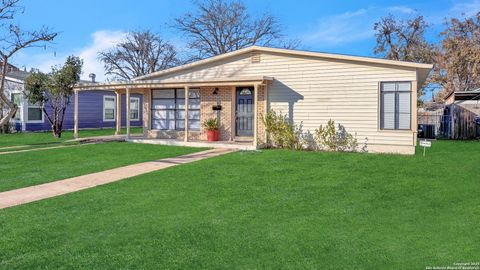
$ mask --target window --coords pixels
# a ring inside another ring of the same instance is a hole
[[[137,121],[139,120],[140,110],[140,98],[136,97],[131,97],[130,100],[130,120]]]
[[[250,89],[249,88],[245,88],[241,90],[239,94],[242,95],[252,95],[252,93]]]
[[[11,96],[11,101],[15,104],[16,104],[18,108],[14,118],[15,121],[21,121],[22,109],[22,94],[20,93],[12,93]]]
[[[381,85],[381,123],[380,128],[386,130],[411,130],[411,82],[383,82]]]
[[[184,89],[167,89],[163,90],[152,90],[152,129],[167,130],[184,130],[185,126],[185,93]],[[200,94],[198,89],[189,89],[189,101],[188,116],[189,130],[200,130]]]
[[[115,121],[116,109],[116,97],[114,96],[104,96],[103,107],[103,120],[104,122]]]
[[[43,123],[43,115],[42,104],[40,103],[31,103],[29,100],[28,104],[27,113],[27,121],[33,123]]]

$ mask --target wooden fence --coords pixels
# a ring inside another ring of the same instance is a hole
[[[474,139],[476,136],[476,119],[478,116],[474,113],[458,105],[454,104],[450,105],[451,109],[451,113],[453,121],[452,128],[452,139]]]
[[[475,114],[475,113],[455,104],[450,104],[452,105],[445,106],[443,110],[438,110],[434,112],[419,112],[417,118],[418,125],[419,124],[434,130],[435,138],[464,140],[471,139],[475,139],[478,135],[480,127],[476,122],[476,120],[480,115]]]

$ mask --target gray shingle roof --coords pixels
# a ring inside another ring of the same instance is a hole
[[[22,70],[18,70],[16,71],[12,71],[7,73],[7,80],[8,78],[8,77],[19,80],[24,81],[25,81],[28,76],[32,74],[31,72],[21,71]],[[91,80],[80,80],[79,83],[92,83]]]
[[[6,76],[11,78],[23,81],[32,73],[28,72],[19,70],[15,71],[12,71],[8,72]]]

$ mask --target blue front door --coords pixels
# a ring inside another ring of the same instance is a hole
[[[236,92],[236,136],[253,136],[254,107],[253,87],[237,87]]]

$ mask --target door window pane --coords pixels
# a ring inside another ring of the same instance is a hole
[[[167,130],[171,130],[175,129],[175,120],[152,120],[152,129]]]
[[[198,120],[189,120],[188,125],[189,125],[189,129],[192,130],[200,130],[200,121]]]
[[[156,111],[152,111],[152,118],[155,119],[165,119],[174,120],[175,118],[175,111],[173,110],[154,110]]]
[[[152,109],[174,109],[175,107],[175,99],[156,99],[152,101]]]
[[[175,98],[175,93],[173,89],[166,89],[164,90],[153,90],[152,93],[152,98]]]

